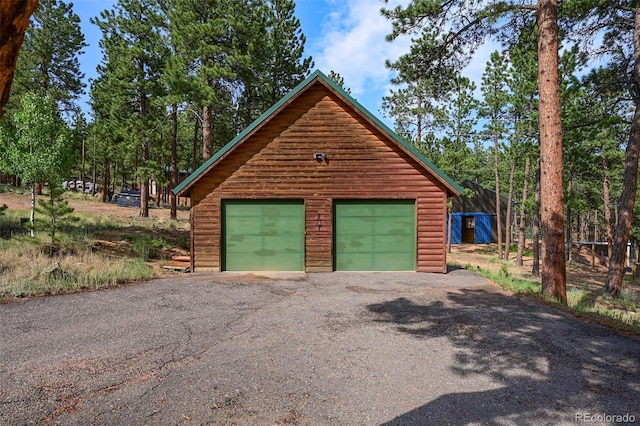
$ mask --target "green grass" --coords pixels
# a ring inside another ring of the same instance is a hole
[[[626,297],[624,295],[617,299],[612,299],[608,300],[601,297],[594,297],[591,292],[585,289],[575,288],[570,288],[567,292],[568,307],[577,314],[591,319],[595,318],[597,322],[607,325],[613,324],[615,328],[640,334],[640,307],[637,303],[637,300],[633,300]]]
[[[159,251],[172,246],[161,235],[163,230],[161,225],[154,229],[135,228],[131,231],[142,234],[131,237],[132,252],[102,253],[95,252],[94,244],[96,237],[104,233],[112,233],[117,243],[129,229],[105,216],[100,217],[87,214],[74,214],[79,220],[63,229],[57,234],[58,238],[53,244],[45,232],[36,232],[36,237],[31,237],[28,231],[21,226],[20,219],[29,217],[29,211],[5,210],[0,217],[0,303],[5,302],[12,297],[30,297],[69,293],[106,288],[157,277],[156,271],[145,262],[155,257]],[[151,232],[151,236],[144,233]]]
[[[100,289],[157,277],[157,273],[140,258],[110,258],[91,252],[90,240],[65,240],[52,256],[42,249],[46,244],[30,237],[23,237],[10,240],[0,240],[0,301],[6,300],[6,296],[21,297],[28,297],[70,293],[81,291]]]
[[[540,293],[540,284],[536,282],[524,279],[513,277],[509,271],[507,265],[503,263],[498,273],[481,268],[476,270],[480,275],[498,284],[502,289],[510,291],[517,294],[527,294],[531,295]]]
[[[15,187],[11,185],[5,184],[0,184],[0,193],[11,193],[26,194],[30,194],[31,192],[31,188],[21,186],[19,187]]]
[[[170,244],[160,237],[152,237],[145,235],[130,235],[125,237],[125,240],[131,244],[132,252],[138,257],[145,261],[147,261],[157,256],[161,249],[165,248],[166,249],[171,248]]]

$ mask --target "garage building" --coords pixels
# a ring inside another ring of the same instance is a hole
[[[271,271],[275,270],[318,272],[349,270],[355,271],[404,270],[424,272],[446,272],[446,197],[460,195],[462,188],[369,112],[324,74],[317,70],[205,163],[174,190],[177,195],[191,197],[191,268],[195,271]]]

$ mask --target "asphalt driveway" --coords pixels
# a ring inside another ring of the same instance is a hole
[[[108,291],[46,298],[0,306],[0,424],[192,425],[207,424],[272,425],[276,424],[327,425],[483,425],[572,424],[585,420],[591,424],[640,423],[640,341],[600,327],[582,323],[552,309],[509,296],[469,271],[457,270],[445,275],[409,273],[337,273],[264,277],[217,274],[191,274]]]

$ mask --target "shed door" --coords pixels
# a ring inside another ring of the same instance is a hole
[[[302,271],[304,267],[304,205],[302,201],[276,200],[231,200],[223,202],[223,269],[231,271]]]
[[[476,229],[476,217],[472,215],[468,216],[462,216],[462,243],[472,243],[470,244],[476,243],[475,233]]]
[[[336,201],[334,214],[335,222],[335,270],[352,271],[415,270],[416,256],[416,222],[415,213],[416,209],[414,200],[408,200],[378,201],[369,200],[365,201]]]

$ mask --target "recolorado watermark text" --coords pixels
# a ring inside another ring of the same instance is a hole
[[[627,413],[623,414],[590,413],[585,412],[581,413],[575,413],[575,422],[580,423],[635,423],[636,419],[635,415]]]

